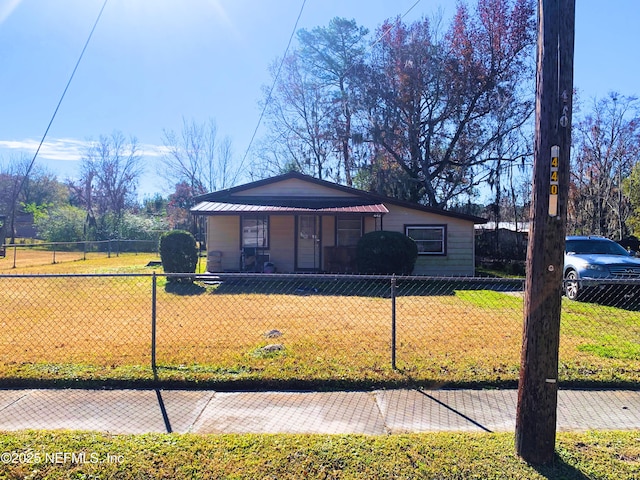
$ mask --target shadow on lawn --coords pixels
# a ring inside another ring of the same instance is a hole
[[[637,312],[640,311],[640,295],[636,288],[616,288],[610,287],[599,290],[586,292],[580,300],[584,302],[593,303],[604,306],[619,308],[624,310]]]
[[[589,477],[573,466],[567,463],[556,453],[553,462],[547,465],[529,465],[545,478],[552,480],[560,479],[569,480],[588,480],[592,477]]]
[[[205,284],[214,284],[213,291],[217,294],[277,294],[306,296],[311,295],[342,296],[358,296],[384,298],[390,298],[392,294],[391,278],[367,278],[363,276],[350,276],[342,278],[338,276],[312,276],[280,277],[276,274],[262,277],[258,276],[249,278],[220,276],[215,282],[210,282],[200,279]],[[396,277],[395,296],[453,296],[458,290],[491,290],[507,292],[522,291],[522,280],[502,280],[476,278],[462,279],[450,279],[408,278]]]
[[[165,286],[165,291],[171,294],[183,296],[192,296],[201,295],[207,292],[207,288],[204,286],[197,283],[189,282],[168,282]]]
[[[154,374],[150,368],[149,377],[136,379],[100,378],[32,378],[10,377],[0,378],[0,389],[143,389],[212,390],[223,392],[246,391],[364,391],[391,389],[418,389],[422,391],[461,389],[479,390],[488,389],[517,389],[517,380],[465,382],[454,382],[437,379],[416,379],[409,377],[402,377],[391,379],[346,379],[340,378],[306,379],[292,378],[288,379],[222,378],[213,379],[200,376],[190,376],[184,370],[171,366],[158,366]],[[639,391],[640,387],[637,382],[603,382],[570,381],[563,382],[562,389],[567,390],[622,390]],[[182,377],[173,377],[174,372],[185,373]]]

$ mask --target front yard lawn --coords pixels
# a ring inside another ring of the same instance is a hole
[[[104,259],[95,260],[96,276],[86,273],[91,261],[83,262],[83,276],[2,276],[0,282],[0,385],[51,384],[80,386],[118,384],[147,386],[152,383],[203,388],[347,388],[437,386],[515,386],[518,378],[524,304],[517,284],[492,283],[491,279],[398,281],[395,314],[395,370],[392,366],[392,307],[388,280],[376,280],[274,276],[271,280],[242,278],[174,286],[158,274],[154,312],[151,274],[158,266],[145,267],[149,259],[130,255],[107,266]],[[563,300],[559,375],[564,386],[613,386],[632,387],[640,382],[640,314],[637,310]],[[157,369],[151,369],[153,353]],[[155,333],[155,352],[150,340]],[[151,323],[155,312],[155,331]]]

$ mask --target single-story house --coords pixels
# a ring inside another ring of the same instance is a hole
[[[482,218],[433,208],[363,191],[294,172],[281,175],[200,196],[191,211],[194,216],[204,216],[206,220],[207,270],[213,272],[253,271],[270,272],[316,272],[345,273],[356,272],[355,254],[357,242],[363,234],[377,230],[401,231],[415,240],[420,252],[413,273],[417,275],[473,275],[475,266],[474,239],[474,225],[486,222]]]

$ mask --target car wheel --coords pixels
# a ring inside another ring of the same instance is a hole
[[[579,300],[581,292],[581,288],[578,281],[578,274],[573,270],[569,270],[565,276],[565,294],[568,299],[573,300]]]

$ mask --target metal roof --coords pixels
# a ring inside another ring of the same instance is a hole
[[[354,213],[367,214],[385,214],[389,212],[387,208],[382,204],[368,204],[348,206],[334,206],[328,205],[315,207],[311,208],[307,207],[300,207],[269,205],[241,204],[234,203],[212,202],[203,201],[191,208],[191,213],[208,214],[228,214],[251,213],[301,213],[324,214]]]

